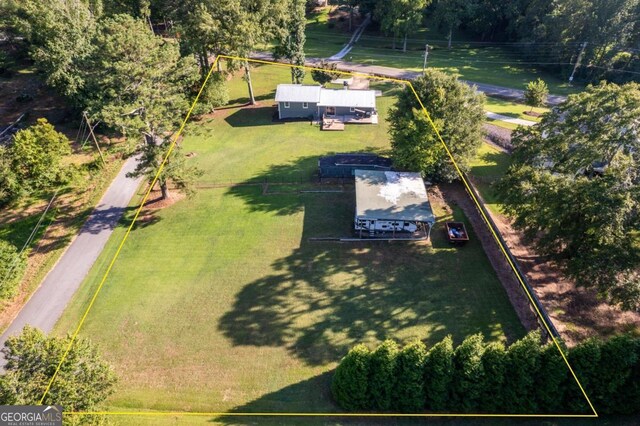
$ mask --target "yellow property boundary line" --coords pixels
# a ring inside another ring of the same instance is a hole
[[[296,417],[504,417],[557,418],[561,417],[582,418],[596,418],[598,414],[581,384],[556,338],[552,334],[550,328],[545,319],[541,314],[526,286],[517,271],[515,266],[507,254],[506,249],[495,232],[452,154],[439,132],[410,81],[400,79],[368,75],[364,73],[345,71],[336,71],[337,73],[358,76],[376,80],[391,81],[408,85],[419,103],[429,123],[435,132],[456,170],[460,178],[514,272],[559,352],[594,414],[493,414],[479,413],[475,414],[463,413],[420,413],[414,414],[392,413],[255,413],[227,412],[111,412],[107,411],[85,412],[69,412],[64,414],[77,416],[86,415],[122,416],[205,416],[209,417],[234,416],[249,416]],[[42,404],[56,378],[101,290],[130,233],[162,171],[197,103],[210,77],[220,58],[292,68],[300,68],[306,70],[316,70],[323,71],[322,68],[288,64],[279,62],[224,55],[218,55],[214,61],[195,99],[187,113],[168,150],[160,166],[156,175],[149,186],[136,212],[102,278],[90,302],[73,334],[65,351],[41,398],[39,403]]]

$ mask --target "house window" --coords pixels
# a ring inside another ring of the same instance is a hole
[[[350,112],[353,112],[351,113],[355,112],[356,107],[355,109],[355,107],[350,107]]]
[[[303,102],[302,104],[302,108],[305,109],[309,108],[308,107],[308,103],[307,102]]]
[[[284,102],[284,108],[290,108],[290,102]]]

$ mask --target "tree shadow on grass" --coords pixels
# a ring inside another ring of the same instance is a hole
[[[275,88],[269,92],[261,94],[254,97],[256,101],[260,102],[261,101],[274,101],[276,92]],[[249,96],[245,97],[242,97],[230,100],[226,105],[233,106],[240,106],[249,105]]]
[[[282,124],[284,122],[274,121],[274,114],[277,110],[272,106],[259,106],[261,107],[241,108],[225,117],[226,122],[233,127],[246,127],[267,126],[271,126],[275,124]]]
[[[311,194],[296,194],[284,196],[265,195],[260,188],[238,186],[230,189],[227,194],[242,198],[251,210],[287,215],[304,211],[302,239],[289,255],[273,261],[271,273],[248,284],[240,290],[233,305],[218,323],[219,330],[236,345],[282,347],[309,365],[323,365],[338,361],[355,344],[361,342],[376,344],[387,338],[406,339],[417,337],[431,345],[451,333],[458,341],[468,334],[482,332],[487,336],[493,335],[504,318],[497,318],[494,307],[474,300],[475,289],[482,281],[475,282],[474,261],[489,264],[478,246],[464,250],[434,250],[429,243],[369,241],[350,243],[308,241],[310,237],[332,235],[345,236],[351,233],[354,210],[354,192]],[[275,166],[256,179],[268,179],[271,174],[286,175],[287,170],[298,170],[308,158],[297,163]],[[433,236],[439,241],[444,235]]]

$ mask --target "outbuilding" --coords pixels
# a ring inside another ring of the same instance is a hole
[[[319,173],[320,178],[353,178],[355,174],[355,169],[367,170],[390,171],[392,166],[392,160],[388,158],[369,153],[341,153],[323,157],[318,161]]]
[[[429,237],[431,228],[436,223],[427,194],[424,182],[419,173],[407,172],[365,170],[355,170],[356,194],[356,208],[354,224],[356,231],[360,237],[387,237],[394,236],[398,233],[409,233],[424,232],[425,238]]]

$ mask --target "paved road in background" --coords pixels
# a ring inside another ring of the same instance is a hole
[[[98,205],[89,217],[73,241],[4,333],[0,338],[0,347],[3,347],[7,338],[20,332],[25,325],[31,325],[49,333],[52,329],[98,257],[140,185],[142,178],[135,179],[126,177],[127,173],[133,171],[137,162],[137,156],[128,159],[103,196]],[[0,354],[0,367],[4,367],[6,360]]]
[[[382,66],[361,64],[342,61],[330,61],[337,64],[338,69],[342,71],[347,71],[406,80],[411,80],[416,78],[422,74],[421,72],[412,71],[404,69]],[[507,99],[522,101],[524,100],[524,91],[522,90],[487,84],[466,80],[460,80],[468,84],[476,86],[477,90],[491,96],[495,96]],[[566,96],[556,95],[549,95],[547,102],[551,106],[560,104],[566,100]],[[272,54],[259,52],[251,55],[251,58],[265,60],[274,61]],[[317,58],[308,58],[305,65],[314,66],[318,65],[321,59]],[[281,61],[286,63],[286,60]]]

